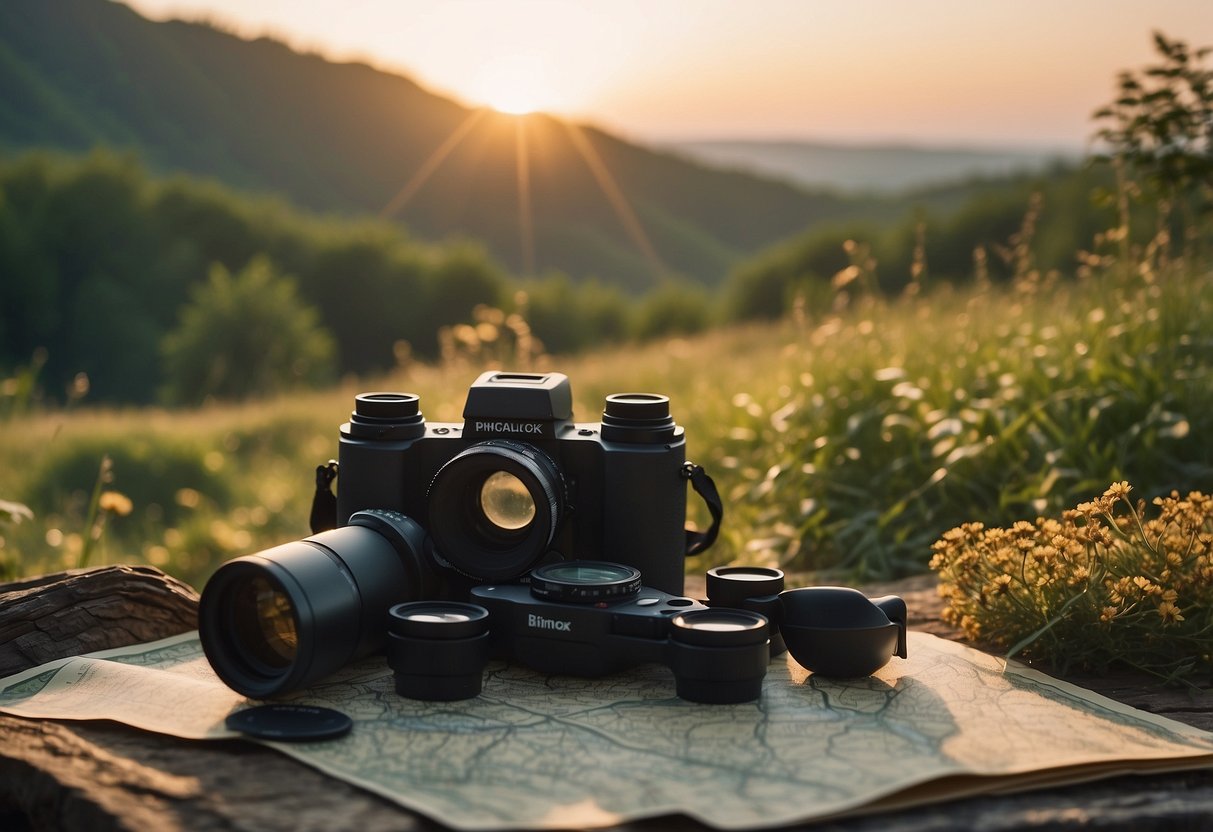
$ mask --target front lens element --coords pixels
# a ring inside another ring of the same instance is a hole
[[[265,578],[258,576],[236,589],[232,604],[234,636],[251,657],[269,667],[277,669],[289,666],[295,659],[298,647],[298,634],[294,608],[285,592]]]
[[[533,521],[537,511],[534,499],[524,483],[517,477],[506,471],[497,471],[486,478],[480,490],[480,503],[485,519],[497,527],[511,532],[523,529]]]

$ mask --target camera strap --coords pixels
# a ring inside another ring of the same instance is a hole
[[[723,515],[723,505],[716,485],[703,467],[689,461],[684,464],[681,472],[684,479],[688,479],[695,492],[701,497],[708,509],[712,518],[711,524],[705,532],[686,528],[686,557],[698,555],[710,547],[717,539]]]
[[[331,487],[338,473],[338,463],[334,460],[330,460],[325,464],[317,466],[315,482],[316,486],[309,521],[312,533],[316,534],[336,528],[337,503]]]

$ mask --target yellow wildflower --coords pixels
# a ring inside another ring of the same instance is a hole
[[[1163,602],[1159,606],[1157,611],[1163,621],[1164,625],[1179,622],[1185,620],[1178,607],[1174,604],[1170,602]]]
[[[123,494],[116,491],[108,490],[103,492],[99,497],[98,506],[100,510],[111,513],[118,516],[127,516],[133,511],[133,504],[130,498]]]

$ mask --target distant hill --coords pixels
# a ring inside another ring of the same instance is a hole
[[[777,177],[799,185],[814,188],[833,188],[847,192],[893,193],[979,177],[1006,176],[1044,171],[1058,162],[1076,163],[1081,154],[1076,150],[979,149],[959,147],[953,148],[890,144],[882,145],[855,145],[800,141],[732,140],[722,139],[662,143],[661,147],[716,166]]]
[[[243,189],[278,194],[307,209],[349,214],[376,213],[398,200],[393,215],[424,239],[467,236],[484,242],[491,254],[516,272],[558,269],[577,277],[593,275],[632,289],[642,289],[675,272],[707,284],[718,283],[737,260],[817,223],[893,211],[877,200],[844,198],[741,172],[721,171],[677,155],[638,146],[596,129],[578,128],[547,116],[517,118],[468,108],[429,92],[407,78],[353,63],[338,64],[267,39],[249,41],[198,23],[148,21],[127,7],[107,0],[6,0],[0,4],[0,150],[11,153],[40,146],[80,152],[99,145],[133,150],[156,171],[182,171],[216,178]],[[519,198],[518,136],[526,137],[529,194]],[[620,218],[620,194],[637,219]],[[428,177],[417,178],[437,157],[443,160]],[[597,173],[585,162],[587,154],[602,160]]]

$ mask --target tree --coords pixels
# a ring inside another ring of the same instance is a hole
[[[1159,32],[1154,32],[1154,43],[1161,61],[1138,72],[1126,71],[1119,75],[1117,100],[1095,112],[1094,117],[1107,124],[1095,135],[1108,145],[1111,157],[1121,161],[1153,191],[1164,219],[1175,206],[1185,215],[1188,244],[1196,239],[1197,230],[1193,214],[1213,208],[1213,71],[1203,63],[1213,48],[1192,49],[1182,40],[1171,40]]]
[[[318,323],[318,312],[298,299],[294,280],[278,274],[267,258],[257,257],[234,276],[220,264],[212,266],[208,281],[191,291],[191,301],[182,309],[179,326],[162,340],[162,351],[168,380],[164,391],[166,398],[175,403],[197,403],[209,398],[235,399],[269,395],[294,386],[319,383],[331,377],[333,339]]]

